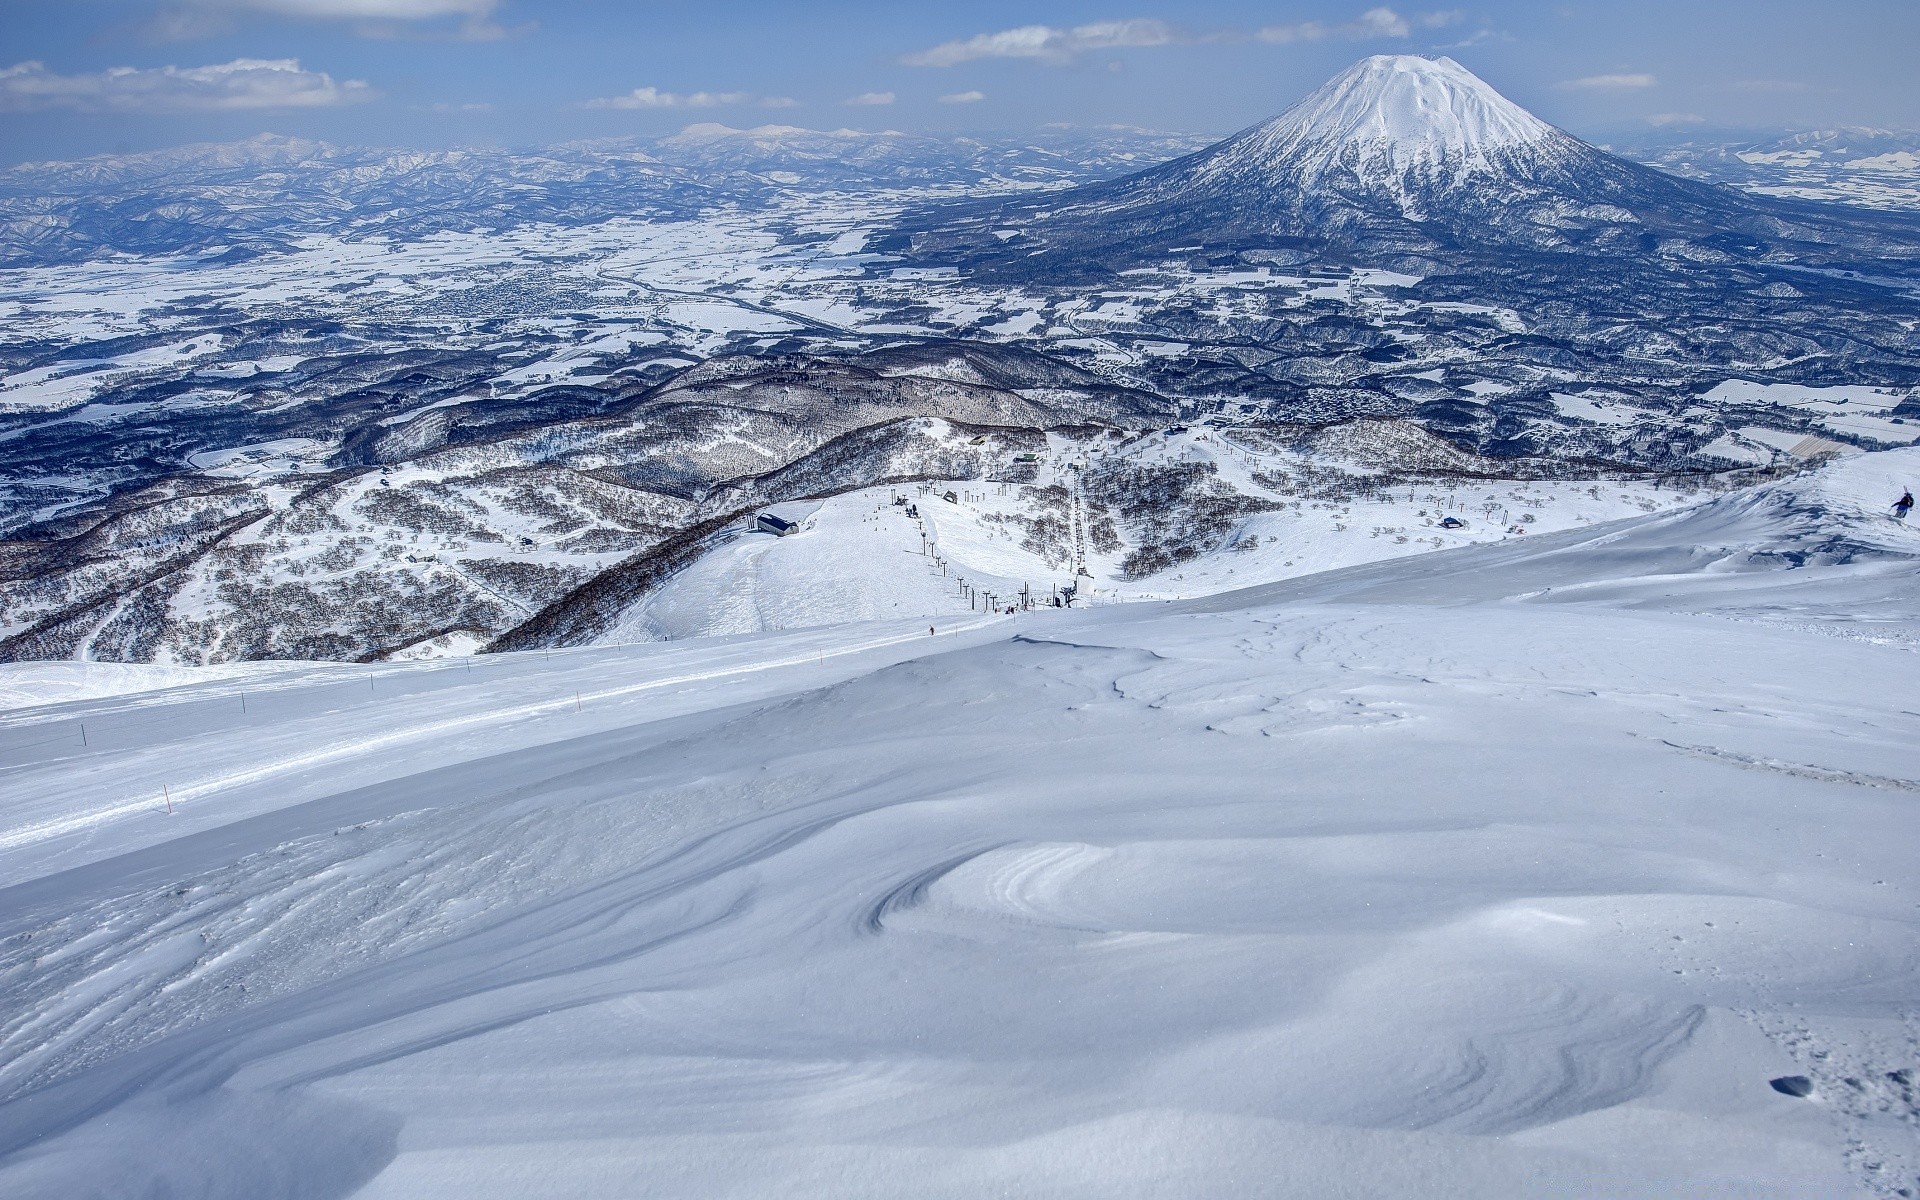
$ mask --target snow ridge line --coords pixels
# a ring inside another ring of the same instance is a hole
[[[1750,755],[1704,746],[1696,746],[1660,739],[1662,743],[1673,749],[1698,757],[1725,762],[1745,769],[1767,771],[1820,781],[1852,784],[1858,786],[1920,793],[1920,782],[1899,778],[1881,776],[1847,770],[1792,763],[1767,757]]]
[[[805,654],[718,670],[683,674],[592,692],[572,693],[561,699],[520,705],[416,726],[280,760],[238,772],[170,789],[172,802],[176,804],[301,769],[313,767],[445,733],[502,722],[536,717],[578,708],[587,699],[608,700],[675,685],[716,679],[823,661],[828,648],[818,648]],[[0,850],[18,847],[96,826],[114,818],[154,809],[150,795],[128,800],[82,815],[41,822],[0,834]],[[838,657],[919,640],[917,631],[831,650]],[[962,633],[985,627],[995,620],[991,614],[950,630]]]

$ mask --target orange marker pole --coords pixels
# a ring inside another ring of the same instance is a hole
[[[167,811],[168,815],[173,815],[173,808],[171,804],[170,795],[167,785],[163,783],[163,796],[166,801]]]

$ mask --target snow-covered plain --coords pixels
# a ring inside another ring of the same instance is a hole
[[[1915,1186],[1920,965],[1915,677],[1920,532],[1886,517],[1887,488],[1920,475],[1920,451],[1868,455],[1691,509],[1348,569],[1194,600],[995,618],[855,623],[810,631],[413,664],[291,666],[246,678],[164,679],[167,689],[14,707],[0,728],[0,1192],[10,1196],[841,1196],[1894,1197]],[[1806,1076],[1804,1099],[1768,1082]]]
[[[0,270],[0,292],[23,302],[17,311],[0,310],[0,329],[13,339],[80,345],[96,339],[191,329],[200,321],[187,299],[239,302],[258,317],[294,319],[320,308],[347,318],[368,348],[392,346],[391,322],[432,328],[439,345],[498,350],[532,333],[561,347],[491,378],[489,396],[519,395],[556,382],[591,382],[634,346],[669,346],[698,358],[784,334],[961,336],[1075,341],[1083,334],[1119,364],[1131,359],[1132,333],[1158,332],[1153,314],[1169,306],[1206,312],[1223,321],[1270,308],[1304,309],[1314,301],[1336,299],[1372,316],[1401,316],[1418,306],[1386,297],[1418,278],[1375,269],[1313,279],[1272,269],[1199,273],[1178,262],[1132,273],[1136,289],[1087,299],[970,282],[920,270],[884,270],[884,260],[857,246],[901,209],[938,193],[904,188],[890,197],[797,196],[768,212],[726,205],[692,220],[618,220],[577,229],[535,224],[502,233],[443,233],[408,242],[312,235],[270,260],[236,263],[190,255]],[[208,334],[107,359],[70,359],[0,377],[0,413],[36,413],[50,420],[106,420],[126,416],[116,405],[93,401],[133,382],[180,376],[227,384],[293,370],[306,356],[293,352],[256,359]],[[235,402],[236,390],[206,388],[207,402]],[[809,239],[789,243],[770,230],[788,225]]]

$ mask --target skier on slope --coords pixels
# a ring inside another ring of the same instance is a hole
[[[1910,490],[1903,490],[1903,495],[1893,504],[1893,514],[1896,520],[1904,520],[1914,505],[1914,499]]]

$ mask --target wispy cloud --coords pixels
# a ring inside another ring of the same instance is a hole
[[[1705,123],[1706,118],[1699,114],[1688,112],[1680,113],[1663,113],[1651,115],[1646,118],[1648,124],[1659,127]]]
[[[1510,43],[1515,40],[1513,35],[1507,31],[1488,28],[1481,28],[1467,35],[1459,41],[1440,45],[1436,49],[1448,50],[1469,48],[1490,43]]]
[[[464,40],[496,40],[512,33],[493,18],[502,0],[184,0],[160,12],[146,27],[148,35],[157,40],[187,40],[231,32],[238,14],[252,13],[308,20],[350,22],[361,37],[386,38],[421,36],[449,36]],[[453,25],[427,31],[421,27],[452,20]]]
[[[1332,38],[1352,40],[1410,37],[1416,29],[1439,29],[1465,19],[1461,10],[1444,10],[1404,16],[1390,7],[1380,6],[1366,10],[1348,22],[1327,23],[1312,21],[1263,27],[1252,32],[1229,29],[1200,33],[1184,31],[1158,19],[1132,19],[1095,22],[1067,28],[1035,24],[947,42],[901,58],[907,66],[948,67],[985,59],[1028,59],[1055,65],[1070,64],[1084,54],[1108,49],[1158,47],[1204,43],[1243,43],[1251,39],[1276,44],[1317,41]]]
[[[986,94],[978,90],[970,90],[939,96],[939,102],[945,104],[968,104],[981,102],[986,99]]]
[[[304,70],[296,59],[237,59],[224,64],[184,68],[171,66],[149,69],[119,67],[96,73],[63,75],[48,71],[43,62],[31,61],[0,70],[0,111],[18,112],[63,109],[86,112],[140,113],[331,107],[373,99],[378,94],[364,81],[336,81],[327,73]]]
[[[493,111],[494,105],[487,102],[436,102],[430,106],[430,111],[439,114],[475,114]]]
[[[702,91],[685,94],[665,91],[650,86],[637,88],[623,95],[592,99],[584,102],[583,107],[590,109],[625,110],[722,107],[748,104],[754,99],[750,94],[742,92],[714,92]]]
[[[1255,39],[1273,44],[1288,44],[1329,39],[1356,40],[1410,37],[1415,28],[1439,28],[1459,22],[1464,14],[1458,10],[1438,11],[1407,17],[1388,7],[1375,7],[1364,12],[1351,21],[1331,25],[1316,21],[1309,21],[1263,27],[1255,32]]]
[[[867,92],[850,98],[845,101],[846,105],[859,106],[885,106],[894,104],[897,98],[895,93],[891,91],[883,92]]]
[[[1769,79],[1750,79],[1737,81],[1729,85],[1733,90],[1756,93],[1794,94],[1809,91],[1809,85],[1802,81]]]
[[[1174,31],[1163,21],[1144,19],[1095,22],[1067,29],[1043,25],[1030,25],[943,43],[924,51],[908,55],[901,60],[905,65],[928,67],[948,67],[983,59],[1032,59],[1053,63],[1068,63],[1084,52],[1127,47],[1148,47],[1169,45],[1177,41]]]
[[[1658,82],[1654,75],[1643,73],[1619,73],[1598,75],[1563,81],[1557,86],[1571,90],[1626,90],[1656,87]]]
[[[758,103],[761,107],[778,109],[800,107],[800,101],[792,97],[780,96],[762,98]]]
[[[1411,31],[1411,25],[1391,8],[1379,7],[1366,11],[1353,25],[1353,36],[1365,38],[1370,37],[1408,37]]]

